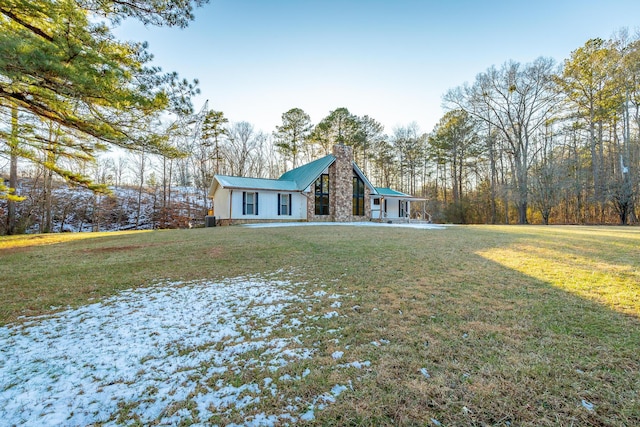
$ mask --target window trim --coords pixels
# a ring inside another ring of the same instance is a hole
[[[365,216],[366,212],[365,203],[365,188],[364,181],[357,175],[353,175],[352,188],[353,186],[352,205],[352,216]]]
[[[399,200],[399,208],[398,213],[400,218],[403,218],[408,216],[407,207],[408,209],[407,202],[404,200]]]
[[[258,192],[243,191],[242,202],[242,215],[248,215],[255,216],[259,215],[258,203],[259,197]],[[247,202],[247,194],[251,194],[253,199],[253,203],[249,204]],[[248,206],[252,206],[253,213],[248,213]]]
[[[292,214],[292,195],[289,193],[278,193],[277,198],[277,203],[278,201],[277,208],[278,213],[279,217],[281,215],[286,216],[284,215],[291,216]],[[287,199],[288,203],[283,206],[287,206],[286,211],[287,213],[282,213],[283,211],[282,209],[283,205],[282,203],[283,197]]]
[[[314,210],[314,215],[325,216],[330,214],[330,179],[329,174],[323,173],[319,177],[314,184],[315,205]],[[326,204],[321,202],[326,196]],[[326,186],[325,183],[325,176],[326,178]]]

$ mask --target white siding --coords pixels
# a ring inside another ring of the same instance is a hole
[[[291,193],[263,190],[246,190],[234,189],[232,195],[231,218],[229,218],[229,200],[230,190],[226,189],[217,189],[214,199],[214,215],[220,219],[268,220],[301,220],[306,219],[306,197],[299,193]],[[243,192],[258,192],[258,215],[243,215]],[[291,215],[278,215],[278,194],[291,194]]]
[[[229,190],[225,189],[219,187],[214,195],[214,216],[218,219],[229,219]]]
[[[400,217],[399,204],[400,198],[396,198],[389,196],[382,199],[380,205],[373,205],[373,197],[371,200],[372,215],[372,219],[379,219],[381,210],[383,213],[382,219],[399,219]],[[403,202],[407,204],[407,210],[406,214],[409,215],[410,211],[410,203],[406,201]],[[384,212],[384,208],[385,201],[387,206],[386,216]]]
[[[377,199],[381,201],[379,205],[375,205],[374,202],[374,198],[370,198],[371,208],[371,219],[384,219],[383,205],[383,201],[379,199]]]

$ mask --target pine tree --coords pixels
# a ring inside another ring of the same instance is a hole
[[[197,93],[196,83],[179,79],[176,73],[162,74],[158,68],[147,66],[152,57],[145,43],[123,42],[116,40],[106,23],[98,23],[92,17],[96,13],[115,23],[128,16],[139,17],[144,23],[184,27],[192,17],[192,4],[201,5],[208,0],[136,0],[125,2],[117,0],[4,0],[0,5],[0,111],[18,111],[18,115],[11,114],[11,124],[23,117],[34,118],[59,125],[66,135],[57,144],[58,155],[64,158],[95,159],[95,155],[110,145],[160,154],[175,154],[164,131],[152,129],[165,111],[191,112],[190,96]],[[20,133],[20,138],[11,137],[13,124],[0,129],[0,154],[24,159],[41,164],[67,180],[103,192],[104,186],[93,184],[90,178],[73,172],[53,162],[43,161],[38,154],[47,149],[49,141],[36,131]],[[0,188],[3,198],[13,190]]]
[[[275,144],[285,158],[291,158],[293,168],[297,168],[298,157],[303,146],[307,143],[312,127],[309,115],[299,108],[294,108],[282,114],[282,126],[276,126],[276,130],[273,134],[276,140]]]

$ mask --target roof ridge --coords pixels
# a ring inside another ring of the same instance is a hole
[[[277,181],[280,179],[278,178],[269,178],[253,177],[249,177],[233,175],[215,174],[214,177],[218,177],[237,178],[245,179],[264,180],[268,180]]]
[[[331,154],[327,154],[327,155],[312,161],[306,164],[290,170],[282,174],[278,179],[282,181],[293,181],[298,189],[302,191],[314,182],[322,172],[336,160],[335,156]]]

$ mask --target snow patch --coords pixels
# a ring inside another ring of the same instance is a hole
[[[586,400],[582,399],[581,402],[582,406],[589,411],[594,411],[594,404]]]
[[[303,347],[295,329],[310,318],[286,320],[285,310],[294,303],[304,302],[291,282],[242,277],[223,281],[167,282],[148,287],[123,292],[102,302],[0,328],[0,419],[9,425],[65,425],[114,424],[119,415],[144,424],[176,425],[188,420],[206,423],[213,416],[234,411],[246,411],[259,406],[262,399],[277,396],[277,383],[270,377],[255,383],[238,383],[241,374],[249,369],[272,373],[291,362],[313,357],[316,349]],[[247,415],[244,425],[276,425],[315,418],[314,409],[303,405],[302,401],[289,399],[268,414]],[[279,381],[294,381],[302,378],[281,375]],[[337,396],[343,390],[333,387],[330,395]],[[306,368],[301,377],[309,376],[310,370]]]

